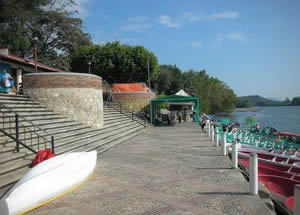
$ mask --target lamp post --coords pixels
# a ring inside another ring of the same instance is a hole
[[[149,56],[147,62],[147,66],[148,80],[148,86],[151,91],[150,75],[149,62],[150,61]]]
[[[88,71],[90,75],[91,73],[91,61],[89,61],[88,64]]]
[[[34,51],[35,65],[35,71],[37,74],[37,45],[38,37],[36,36],[33,37],[34,45]]]

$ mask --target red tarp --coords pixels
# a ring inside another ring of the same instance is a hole
[[[40,150],[37,154],[35,158],[32,163],[32,167],[33,167],[45,160],[46,160],[55,156],[54,152],[53,154],[52,151],[49,149],[42,149],[44,150]]]
[[[115,92],[149,92],[149,90],[147,86],[143,83],[129,83],[125,84],[112,84],[112,91]]]

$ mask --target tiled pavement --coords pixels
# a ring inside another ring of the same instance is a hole
[[[273,214],[258,196],[248,195],[248,182],[244,179],[239,170],[233,170],[229,159],[220,155],[220,149],[213,147],[207,136],[200,131],[199,127],[191,123],[183,123],[172,127],[157,127],[151,128],[107,152],[99,155],[96,170],[90,180],[77,190],[65,196],[29,213],[31,215],[56,215],[60,214],[67,215],[140,215],[219,215],[223,214],[230,215],[252,215],[261,214],[266,215]]]

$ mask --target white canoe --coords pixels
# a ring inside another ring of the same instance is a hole
[[[93,172],[96,166],[97,156],[96,150],[91,152],[80,152],[68,153],[57,156],[42,162],[26,173],[0,200],[0,215],[20,215],[60,197],[65,194],[71,191],[86,181]]]

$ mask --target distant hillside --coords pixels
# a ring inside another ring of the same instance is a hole
[[[281,101],[276,101],[269,99],[263,97],[258,95],[251,95],[249,96],[242,96],[237,98],[237,103],[236,107],[239,108],[245,107],[258,106],[273,106],[288,105]]]

